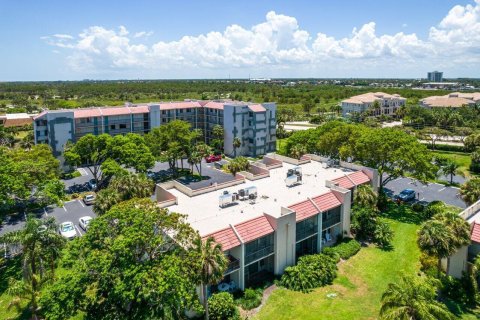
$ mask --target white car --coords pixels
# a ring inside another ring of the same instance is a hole
[[[59,229],[60,234],[64,237],[69,240],[74,239],[77,235],[74,225],[72,222],[64,222],[60,224]]]
[[[90,205],[94,204],[95,200],[95,196],[93,194],[89,194],[84,196],[83,200],[86,205]]]
[[[82,229],[86,231],[87,231],[89,224],[93,218],[90,216],[84,216],[79,219],[79,224]]]

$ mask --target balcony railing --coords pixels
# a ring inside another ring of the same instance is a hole
[[[270,254],[273,253],[274,249],[274,245],[272,243],[272,245],[265,247],[252,253],[246,255],[245,258],[245,264],[247,264],[253,261],[257,260]]]
[[[228,274],[239,269],[240,267],[240,261],[231,255],[228,255],[227,258],[229,259],[229,263],[227,268],[224,274]]]

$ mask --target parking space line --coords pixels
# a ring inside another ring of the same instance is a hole
[[[67,210],[65,206],[62,206],[65,212],[67,212]]]
[[[44,208],[44,212],[45,216],[49,217],[48,216],[48,213],[46,209],[47,208]]]
[[[80,230],[80,228],[76,225],[74,225],[76,230],[79,234],[81,236],[83,236],[83,234]]]
[[[437,191],[440,192],[446,189],[446,187],[442,188]]]
[[[82,176],[86,176],[88,175],[87,171],[83,168],[78,168],[77,171],[79,171]]]
[[[85,207],[85,204],[84,206],[83,201],[79,200],[76,200],[83,206],[81,207]]]

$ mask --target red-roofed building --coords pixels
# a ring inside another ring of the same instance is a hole
[[[348,189],[352,189],[362,184],[369,183],[370,179],[364,172],[360,171],[355,171],[357,172],[348,173],[341,177],[332,180],[333,183],[343,188]]]
[[[275,232],[266,217],[263,215],[258,217],[244,222],[234,226],[243,242],[246,243],[257,239]]]
[[[213,237],[217,243],[221,244],[222,246],[222,250],[225,251],[230,250],[230,249],[238,246],[241,245],[239,238],[237,236],[231,226],[227,228],[223,229],[207,235],[203,236],[202,239],[206,239],[209,237]]]
[[[474,221],[471,228],[471,241],[476,242],[474,243],[480,244],[480,223],[478,223]]]

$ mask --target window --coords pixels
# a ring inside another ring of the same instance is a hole
[[[111,130],[115,130],[116,126],[114,125],[110,125],[110,128]]]
[[[162,115],[165,115],[166,113],[166,111],[164,109],[162,112]]]
[[[127,125],[125,124],[120,124],[119,127],[121,129],[126,129],[127,127]]]
[[[183,113],[184,110],[182,109],[180,109],[179,113]]]

